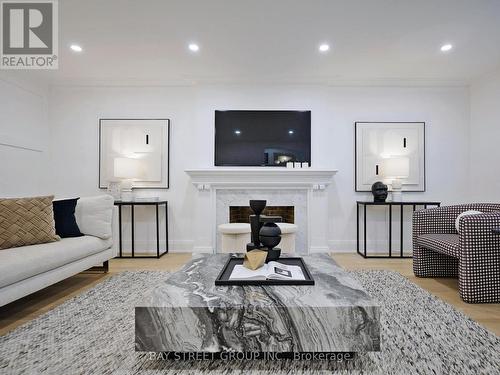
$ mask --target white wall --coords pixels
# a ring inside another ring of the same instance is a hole
[[[48,173],[48,149],[49,127],[47,119],[48,113],[48,94],[46,86],[20,79],[20,75],[5,71],[0,73],[0,177],[0,197],[37,195],[49,193],[47,173]]]
[[[339,170],[330,189],[330,244],[334,250],[353,250],[355,246],[356,225],[355,200],[370,198],[368,194],[354,193],[354,121],[426,121],[427,193],[406,193],[405,198],[441,200],[445,204],[462,202],[467,195],[469,143],[469,94],[467,88],[337,87],[317,86],[195,86],[191,87],[53,87],[50,98],[50,120],[52,131],[51,145],[53,152],[52,164],[53,188],[58,196],[88,195],[98,193],[98,118],[103,117],[166,117],[171,119],[171,188],[167,191],[145,191],[144,194],[159,195],[170,200],[170,232],[173,250],[189,250],[193,244],[193,198],[197,193],[184,172],[188,168],[213,166],[214,109],[312,109],[312,162],[314,167],[335,168]],[[369,236],[379,247],[384,247],[386,214],[373,212]],[[152,247],[154,231],[146,229],[148,218],[143,211],[138,217],[139,221],[137,228],[139,245]]]
[[[171,122],[170,165],[170,190],[143,190],[141,195],[153,195],[168,199],[169,203],[169,230],[171,246],[177,250],[191,251],[194,237],[192,233],[192,200],[194,189],[183,171],[191,166],[192,159],[198,152],[190,146],[194,143],[193,124],[194,113],[192,105],[194,101],[192,88],[177,87],[173,88],[53,88],[51,95],[50,121],[52,129],[51,147],[53,154],[51,163],[52,171],[53,188],[57,197],[81,196],[100,194],[104,191],[98,189],[98,118],[169,118]],[[136,213],[137,248],[156,248],[155,238],[154,215],[148,208],[138,207]],[[124,226],[124,244],[129,249],[130,227]],[[124,208],[124,222],[128,222],[129,210]],[[163,221],[163,207],[160,212]]]
[[[470,138],[471,142],[470,165],[471,176],[470,181],[470,201],[495,202],[500,202],[500,68],[496,72],[483,78],[471,86],[471,117]]]

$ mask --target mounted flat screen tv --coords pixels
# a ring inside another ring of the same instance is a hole
[[[230,110],[226,111],[215,111],[215,166],[267,166],[286,167],[286,162],[307,162],[311,165],[311,111],[289,111]]]

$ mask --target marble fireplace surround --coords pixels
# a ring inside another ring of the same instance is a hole
[[[296,235],[296,248],[298,253],[303,255],[307,253],[307,234],[308,230],[307,213],[307,189],[270,188],[260,189],[236,189],[230,188],[228,189],[216,189],[216,225],[229,222],[229,206],[241,206],[248,205],[250,199],[262,199],[267,201],[267,205],[272,206],[294,206],[295,216],[295,224],[297,224],[299,229]],[[217,249],[221,249],[221,235],[217,233],[216,243]]]
[[[220,239],[217,233],[217,225],[229,222],[229,206],[235,206],[248,205],[249,199],[266,199],[270,206],[286,205],[295,207],[295,222],[299,227],[296,246],[298,254],[325,252],[329,251],[328,242],[328,194],[327,189],[337,170],[309,168],[305,169],[293,169],[265,167],[250,168],[215,167],[204,169],[191,169],[184,171],[190,176],[191,181],[198,191],[195,204],[194,232],[195,238],[195,245],[192,252],[209,253],[216,253],[220,245]]]

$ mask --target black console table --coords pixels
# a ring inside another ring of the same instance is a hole
[[[362,201],[357,201],[357,253],[365,258],[411,258],[411,256],[404,256],[403,251],[403,242],[404,206],[412,206],[414,212],[417,208],[417,206],[423,206],[425,210],[429,206],[434,206],[439,207],[442,202],[432,202],[416,201],[412,202],[408,201],[398,202],[384,202]],[[367,255],[367,233],[366,229],[367,217],[367,206],[387,206],[389,209],[389,255]],[[392,216],[393,206],[400,206],[400,248],[399,255],[393,256],[392,253]],[[363,224],[364,248],[362,253],[360,250],[360,207],[363,206],[363,214],[364,226]]]
[[[141,199],[139,200],[133,200],[127,201],[117,200],[114,204],[118,206],[119,228],[119,254],[118,258],[159,258],[169,252],[168,241],[168,201],[155,199]],[[153,255],[135,256],[134,225],[134,210],[135,206],[155,206],[156,220],[156,246],[157,254]],[[131,206],[131,256],[124,256],[122,252],[122,206]],[[159,217],[159,206],[164,205],[165,209],[165,239],[166,247],[165,251],[160,253]]]

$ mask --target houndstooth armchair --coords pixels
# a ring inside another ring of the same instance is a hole
[[[459,277],[459,292],[462,299],[469,303],[487,303],[500,302],[500,235],[493,233],[493,228],[500,228],[500,204],[466,204],[415,211],[413,215],[413,272],[418,277]],[[459,223],[459,233],[456,232],[455,221],[459,214],[468,210],[477,210],[484,213],[462,217]]]

